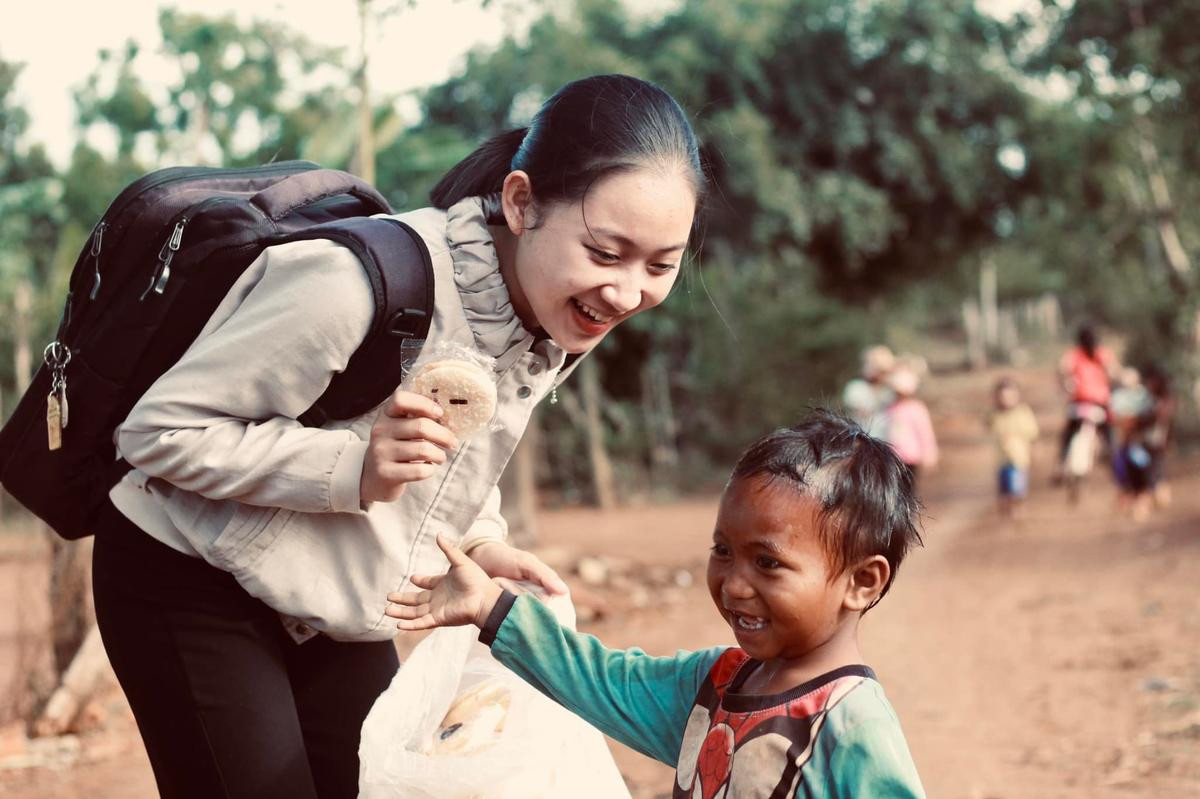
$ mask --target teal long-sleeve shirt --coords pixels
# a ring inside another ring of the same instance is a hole
[[[551,611],[531,596],[505,593],[494,609],[480,636],[500,662],[551,698],[623,744],[677,769],[674,796],[753,796],[792,796],[807,799],[863,797],[925,797],[897,718],[870,668],[848,665],[780,694],[767,696],[739,693],[738,688],[757,664],[741,649],[720,647],[662,657],[650,656],[639,649],[617,650],[604,647],[594,636],[578,633],[560,625]]]

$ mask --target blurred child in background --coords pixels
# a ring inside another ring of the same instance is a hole
[[[1098,431],[1102,443],[1109,451],[1112,446],[1112,429],[1107,418],[1111,395],[1111,379],[1116,376],[1119,365],[1117,359],[1109,348],[1100,344],[1097,332],[1089,325],[1082,325],[1077,332],[1076,344],[1064,353],[1059,364],[1059,383],[1068,397],[1067,420],[1061,435],[1057,479],[1061,479],[1064,474],[1067,455],[1071,440],[1088,419],[1099,418]]]
[[[926,404],[916,396],[920,381],[917,371],[908,365],[899,365],[892,370],[888,381],[895,396],[887,409],[886,439],[893,447],[902,461],[912,469],[915,479],[924,471],[935,467],[939,458],[939,451],[930,415]]]
[[[1115,468],[1122,491],[1122,506],[1130,510],[1135,520],[1140,521],[1147,517],[1153,505],[1165,506],[1170,500],[1169,486],[1162,477],[1166,449],[1169,442],[1176,403],[1166,371],[1156,366],[1149,366],[1139,383],[1126,386],[1124,382],[1137,376],[1122,373],[1122,387],[1113,394],[1112,405],[1114,420],[1121,441],[1115,461]]]
[[[886,433],[886,410],[892,399],[892,392],[888,380],[889,374],[895,365],[895,356],[887,346],[877,345],[865,350],[862,356],[861,375],[848,382],[843,392],[842,401],[847,413],[870,435],[882,438]]]
[[[998,474],[998,507],[1002,516],[1013,517],[1028,491],[1028,477],[1033,445],[1039,434],[1037,421],[1029,405],[1022,401],[1019,387],[1013,379],[1006,377],[996,383],[993,394],[994,406],[988,420],[989,429],[996,445],[999,465]]]
[[[1113,472],[1119,491],[1119,508],[1126,510],[1132,509],[1139,493],[1144,493],[1144,489],[1137,488],[1146,482],[1146,472],[1150,464],[1150,455],[1142,443],[1139,430],[1141,419],[1152,407],[1152,400],[1137,370],[1132,367],[1123,367],[1120,371],[1112,391],[1110,403],[1110,416],[1115,438],[1115,445],[1112,460]]]
[[[1169,485],[1165,478],[1165,454],[1172,437],[1173,421],[1178,408],[1178,401],[1172,389],[1169,374],[1161,366],[1153,365],[1146,370],[1144,382],[1151,398],[1151,407],[1144,417],[1144,439],[1151,456],[1150,488],[1155,504],[1161,508],[1170,504],[1171,497]]]

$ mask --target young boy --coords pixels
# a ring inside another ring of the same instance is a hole
[[[988,419],[988,425],[996,445],[999,464],[997,480],[999,512],[1002,516],[1013,517],[1019,504],[1024,500],[1028,489],[1028,472],[1031,460],[1032,447],[1039,434],[1038,424],[1030,407],[1021,400],[1020,389],[1013,379],[1005,377],[996,382],[994,389],[994,408]]]
[[[438,540],[452,567],[446,575],[412,578],[422,590],[388,595],[402,631],[474,623],[498,660],[553,699],[617,740],[676,768],[675,797],[924,797],[924,793],[896,716],[873,672],[863,664],[857,640],[858,620],[885,595],[908,548],[920,542],[916,526],[918,506],[910,473],[891,448],[842,418],[822,411],[795,428],[781,429],[757,441],[740,457],[720,502],[706,578],[715,607],[730,626],[739,645],[661,657],[604,648],[595,638],[560,627],[552,613],[531,595],[514,596],[489,579],[476,564],[447,542]]]

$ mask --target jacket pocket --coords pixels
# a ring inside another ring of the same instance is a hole
[[[295,512],[288,510],[247,505],[239,506],[230,520],[212,544],[206,559],[213,565],[233,574],[255,561],[269,548],[283,527]]]

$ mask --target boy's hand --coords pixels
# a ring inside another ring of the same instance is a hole
[[[455,546],[439,535],[436,542],[449,561],[451,568],[445,575],[413,575],[411,582],[424,590],[388,594],[388,600],[394,604],[385,610],[386,614],[399,620],[396,628],[406,631],[417,631],[443,626],[457,626],[472,624],[482,628],[502,593],[502,589],[490,579],[484,570]]]

